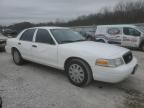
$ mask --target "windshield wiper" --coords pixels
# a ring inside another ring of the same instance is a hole
[[[61,41],[61,43],[69,43],[74,42],[76,41],[66,40],[65,41]]]
[[[86,41],[87,40],[82,39],[80,40],[75,40],[74,42]]]
[[[87,40],[82,40],[84,39],[80,40],[65,40],[60,42],[63,43],[69,43],[76,42],[85,41]]]

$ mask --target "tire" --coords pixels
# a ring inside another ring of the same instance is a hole
[[[89,35],[87,38],[88,41],[92,41],[92,39]]]
[[[97,40],[97,42],[106,43],[103,39],[99,39],[101,40]]]
[[[93,79],[91,70],[87,63],[86,63],[83,61],[78,59],[74,59],[69,62],[68,63],[66,66],[66,68],[67,76],[69,80],[72,84],[76,86],[81,87],[89,85],[92,81],[92,79]]]
[[[23,58],[21,56],[20,52],[16,49],[14,49],[12,54],[14,63],[17,65],[22,65],[24,62]]]
[[[140,50],[144,52],[144,42],[142,42],[142,44],[140,46]]]

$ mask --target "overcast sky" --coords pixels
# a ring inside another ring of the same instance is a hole
[[[89,14],[98,12],[100,9],[106,6],[107,7],[112,7],[116,4],[121,1],[127,1],[125,0],[0,0],[0,24],[5,25],[6,25],[18,22],[25,21],[36,22],[34,23],[42,22],[55,21],[56,19],[67,20],[73,19],[79,16],[83,15],[87,15]]]

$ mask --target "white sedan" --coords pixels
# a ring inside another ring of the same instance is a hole
[[[15,64],[20,65],[24,64],[23,63],[25,59],[26,60],[53,67],[58,69],[65,70],[69,79],[71,83],[77,86],[84,86],[90,84],[91,80],[96,80],[106,82],[114,83],[119,82],[123,80],[129,76],[131,74],[135,73],[135,72],[137,65],[137,60],[132,54],[130,50],[120,47],[103,43],[99,43],[90,41],[86,41],[83,36],[67,28],[57,27],[36,27],[34,28],[30,28],[23,31],[15,38],[11,39],[8,39],[6,47],[7,52],[12,54],[13,58]]]

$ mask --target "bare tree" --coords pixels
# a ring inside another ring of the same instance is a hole
[[[135,1],[126,1],[120,2],[112,9],[111,9],[108,7],[106,7],[100,10],[101,11],[95,14],[91,14],[86,16],[86,15],[78,17],[77,19],[66,22],[62,20],[56,20],[56,22],[52,22],[44,23],[34,24],[25,22],[12,25],[10,27],[16,28],[16,30],[21,31],[22,29],[34,26],[85,26],[92,25],[109,24],[115,24],[132,23],[144,23],[144,0],[139,0]]]

